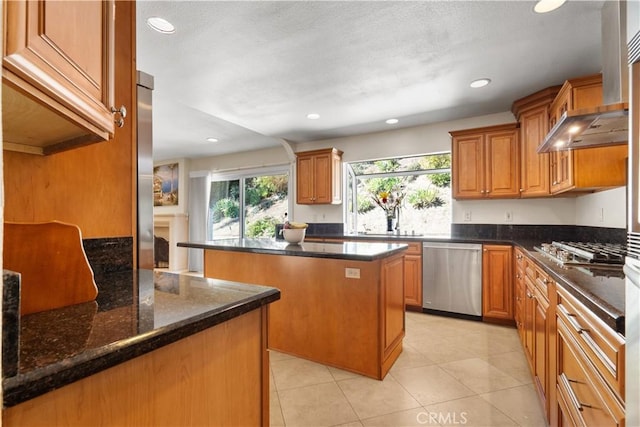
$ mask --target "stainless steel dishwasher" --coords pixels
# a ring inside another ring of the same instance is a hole
[[[481,319],[482,313],[482,244],[433,242],[423,242],[423,311],[438,314],[453,315],[466,318]]]

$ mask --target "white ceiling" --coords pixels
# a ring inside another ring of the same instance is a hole
[[[389,118],[399,118],[398,128],[506,111],[514,100],[570,78],[601,71],[600,10],[604,1],[569,1],[557,11],[542,15],[533,13],[533,1],[141,1],[137,2],[137,68],[155,77],[153,124],[155,160],[202,157],[280,145],[281,138],[296,143],[391,129],[384,121]],[[176,25],[175,35],[164,35],[151,30],[144,21],[151,16],[161,16]],[[488,76],[494,82],[482,89],[469,88],[470,80]],[[310,112],[321,114],[320,119],[312,121],[305,117]],[[206,137],[218,137],[219,143],[206,143]]]

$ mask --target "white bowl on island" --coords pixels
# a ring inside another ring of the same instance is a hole
[[[306,228],[288,228],[286,229],[282,229],[282,235],[286,241],[292,244],[299,244],[304,240],[306,232]]]

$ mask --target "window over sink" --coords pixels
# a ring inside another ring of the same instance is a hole
[[[449,235],[451,220],[451,154],[446,152],[428,154],[420,156],[391,158],[359,162],[347,163],[346,198],[345,206],[346,230],[351,233],[384,234],[390,232],[403,235]]]

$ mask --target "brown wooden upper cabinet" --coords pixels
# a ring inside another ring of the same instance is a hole
[[[549,131],[549,120],[551,104],[562,86],[553,86],[513,102],[512,111],[520,125],[520,197],[525,198],[550,196],[550,166],[549,153],[537,153],[537,150]]]
[[[624,186],[626,182],[626,166],[627,148],[624,144],[614,146],[550,152],[550,194],[557,194],[567,192],[591,192],[604,189]],[[566,111],[602,105],[602,74],[597,74],[568,80],[564,83],[550,107],[549,118],[549,127],[553,127]]]
[[[112,138],[116,124],[121,125],[127,112],[115,105],[113,97],[114,81],[114,49],[115,1],[31,1],[17,0],[4,3],[4,40],[2,68],[3,93],[2,93],[4,149],[39,154],[49,154]],[[46,123],[46,126],[34,126],[33,123]]]
[[[338,150],[334,148],[318,150],[296,153],[297,159],[297,166],[296,170],[297,180],[297,204],[341,204],[342,151]]]
[[[452,137],[452,171],[453,197],[457,199],[508,198],[519,197],[519,170],[518,123],[449,132]]]

